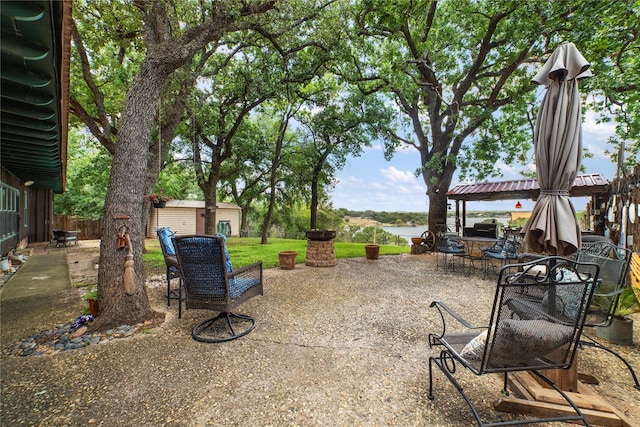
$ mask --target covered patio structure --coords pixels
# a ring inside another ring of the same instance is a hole
[[[456,219],[456,233],[466,226],[466,201],[486,201],[530,199],[536,201],[540,193],[540,186],[535,178],[528,179],[464,184],[456,185],[446,193],[448,199],[456,201],[455,213]],[[610,182],[601,174],[591,174],[577,175],[570,193],[570,197],[591,197],[591,204],[592,208],[591,215],[595,217],[600,214],[599,207],[605,199],[610,189]],[[603,233],[597,226],[590,230],[584,230],[599,234]],[[599,224],[592,217],[589,224]]]

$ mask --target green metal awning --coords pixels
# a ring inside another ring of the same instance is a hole
[[[66,168],[67,144],[69,61],[71,6],[71,0],[60,1],[50,0],[38,1],[0,1],[0,45],[1,61],[0,86],[0,165],[24,182],[33,181],[33,188],[50,189],[57,193],[64,192],[66,181]]]

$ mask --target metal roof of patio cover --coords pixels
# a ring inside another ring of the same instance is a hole
[[[461,184],[454,187],[446,193],[447,197],[452,200],[475,201],[509,200],[514,199],[530,199],[535,201],[540,193],[540,188],[536,179],[530,177],[530,179],[490,182],[467,184]],[[571,197],[587,197],[601,193],[607,193],[609,190],[610,182],[600,173],[594,174],[577,175],[575,179],[569,195]]]
[[[56,193],[64,192],[66,182],[66,173],[69,73],[69,61],[71,10],[72,1],[0,1],[1,56],[0,89],[0,164],[23,182],[33,181],[33,188],[51,189]]]

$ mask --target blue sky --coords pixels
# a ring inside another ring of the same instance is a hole
[[[343,208],[354,210],[428,212],[428,200],[426,194],[426,186],[421,176],[416,178],[413,173],[420,166],[420,155],[414,148],[399,150],[389,163],[384,158],[381,144],[377,144],[365,151],[361,157],[350,159],[344,169],[337,174],[338,183],[330,195],[334,208]],[[583,134],[583,146],[589,149],[594,158],[582,160],[587,173],[601,173],[610,181],[615,175],[616,166],[603,152],[607,149],[607,139],[614,134],[614,124],[610,123],[597,124],[593,113],[587,112],[582,128]],[[515,200],[478,202],[467,202],[467,210],[515,210]],[[512,179],[521,179],[519,171],[524,169],[500,165],[504,177],[489,180],[498,181]],[[589,198],[573,198],[572,202],[577,211],[584,210]],[[523,206],[522,211],[532,210],[534,202],[530,200],[520,200]],[[452,186],[461,182],[455,175]],[[534,168],[533,163],[526,167]]]

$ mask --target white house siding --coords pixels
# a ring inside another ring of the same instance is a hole
[[[170,227],[170,229],[180,235],[196,233],[197,209],[204,209],[205,205],[203,201],[173,200],[166,203],[166,208],[154,209],[152,206],[149,222],[147,237],[151,238],[156,237],[156,227]],[[216,217],[217,221],[230,221],[232,236],[239,236],[240,220],[240,215],[241,209],[236,205],[231,203],[219,202],[217,206]]]
[[[240,219],[241,209],[236,205],[229,203],[219,203],[217,207],[216,214],[216,219],[218,222],[223,221],[229,221],[231,228],[231,236],[239,236],[240,224]]]

